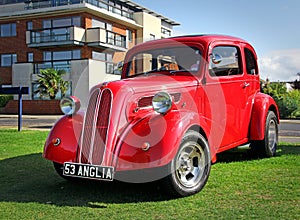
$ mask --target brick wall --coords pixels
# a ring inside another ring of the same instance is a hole
[[[36,115],[59,115],[63,114],[61,111],[59,106],[60,100],[23,100],[22,103],[22,109],[23,114]],[[9,114],[18,114],[18,100],[10,100],[6,106],[5,105],[4,112],[2,113]]]

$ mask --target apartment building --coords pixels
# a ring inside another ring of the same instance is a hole
[[[43,105],[40,96],[33,93],[37,86],[35,81],[40,70],[49,68],[64,69],[66,73],[65,78],[69,83],[68,94],[82,96],[78,98],[86,99],[91,88],[100,82],[119,79],[117,64],[123,60],[126,51],[138,43],[149,40],[170,37],[173,33],[173,27],[180,24],[179,23],[148,9],[129,0],[0,0],[0,86],[28,86],[30,90],[29,95],[24,95],[24,100],[32,100],[28,107],[39,111],[37,106]],[[61,93],[56,98],[60,99]]]

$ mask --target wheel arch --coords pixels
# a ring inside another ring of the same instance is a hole
[[[205,131],[204,130],[200,125],[193,125],[189,128],[188,128],[186,132],[189,132],[187,131],[192,130],[198,132],[208,141],[208,138]]]
[[[258,93],[255,98],[251,115],[251,118],[249,130],[249,139],[250,141],[255,140],[263,140],[263,139],[265,135],[265,126],[266,118],[268,114],[269,111],[273,111],[277,118],[278,125],[279,123],[280,116],[277,105],[273,98],[270,96],[266,94],[262,93]]]
[[[207,133],[202,126],[198,125],[193,125],[187,129],[185,133],[186,133],[191,130],[194,131],[195,131],[202,135],[207,142],[209,146],[211,155],[211,159],[212,163],[215,163],[217,160],[216,152],[209,142],[208,136]]]

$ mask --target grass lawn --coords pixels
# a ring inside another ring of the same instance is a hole
[[[211,173],[207,184],[201,192],[193,196],[177,199],[168,197],[157,183],[139,184],[132,184],[116,182],[110,183],[92,182],[88,181],[73,183],[64,180],[56,174],[51,162],[42,158],[41,153],[48,132],[40,131],[24,130],[20,132],[13,130],[0,130],[0,219],[300,219],[300,144],[280,143],[277,156],[272,158],[264,159],[250,159],[243,148],[220,154],[217,163],[212,166]]]

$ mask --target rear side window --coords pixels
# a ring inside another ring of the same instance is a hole
[[[254,55],[252,51],[247,48],[246,47],[244,53],[245,51],[246,66],[247,74],[255,75],[259,73],[258,72],[257,63]]]
[[[209,72],[211,76],[215,77],[226,76],[237,75],[242,74],[241,62],[241,58],[239,48],[232,46],[218,46],[214,48],[213,47],[212,53],[210,57]]]

